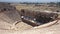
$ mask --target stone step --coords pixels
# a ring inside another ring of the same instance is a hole
[[[7,22],[12,24],[17,21],[18,21],[22,20],[20,18],[20,16],[17,11],[5,11],[1,13],[0,14],[0,19],[1,19]]]

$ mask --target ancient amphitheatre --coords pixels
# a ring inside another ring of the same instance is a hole
[[[52,6],[43,4],[41,5],[37,5],[31,4],[33,5],[19,4],[14,4],[4,3],[0,3],[0,33],[3,34],[59,34],[60,32],[60,26],[59,28],[60,24],[60,18],[59,20],[60,16],[60,15],[58,11],[60,11],[58,7],[54,5]]]

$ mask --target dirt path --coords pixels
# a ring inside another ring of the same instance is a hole
[[[29,29],[29,30],[23,30],[21,31],[20,29],[19,31],[14,31],[14,30],[2,30],[0,29],[0,32],[1,34],[59,34],[60,33],[60,21],[57,23],[49,27],[43,28],[42,29]],[[8,24],[5,23],[6,25]],[[1,24],[0,27],[1,27]],[[1,21],[2,22],[2,21]],[[2,24],[3,24],[3,23]],[[19,24],[20,25],[20,24]],[[25,25],[24,25],[25,26]],[[22,26],[21,27],[22,27]]]

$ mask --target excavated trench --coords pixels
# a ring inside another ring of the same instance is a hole
[[[37,26],[39,26],[53,21],[57,19],[56,18],[59,16],[55,13],[49,13],[37,11],[31,11],[22,9],[20,15],[21,13],[21,18],[23,22],[28,24],[34,27]]]

